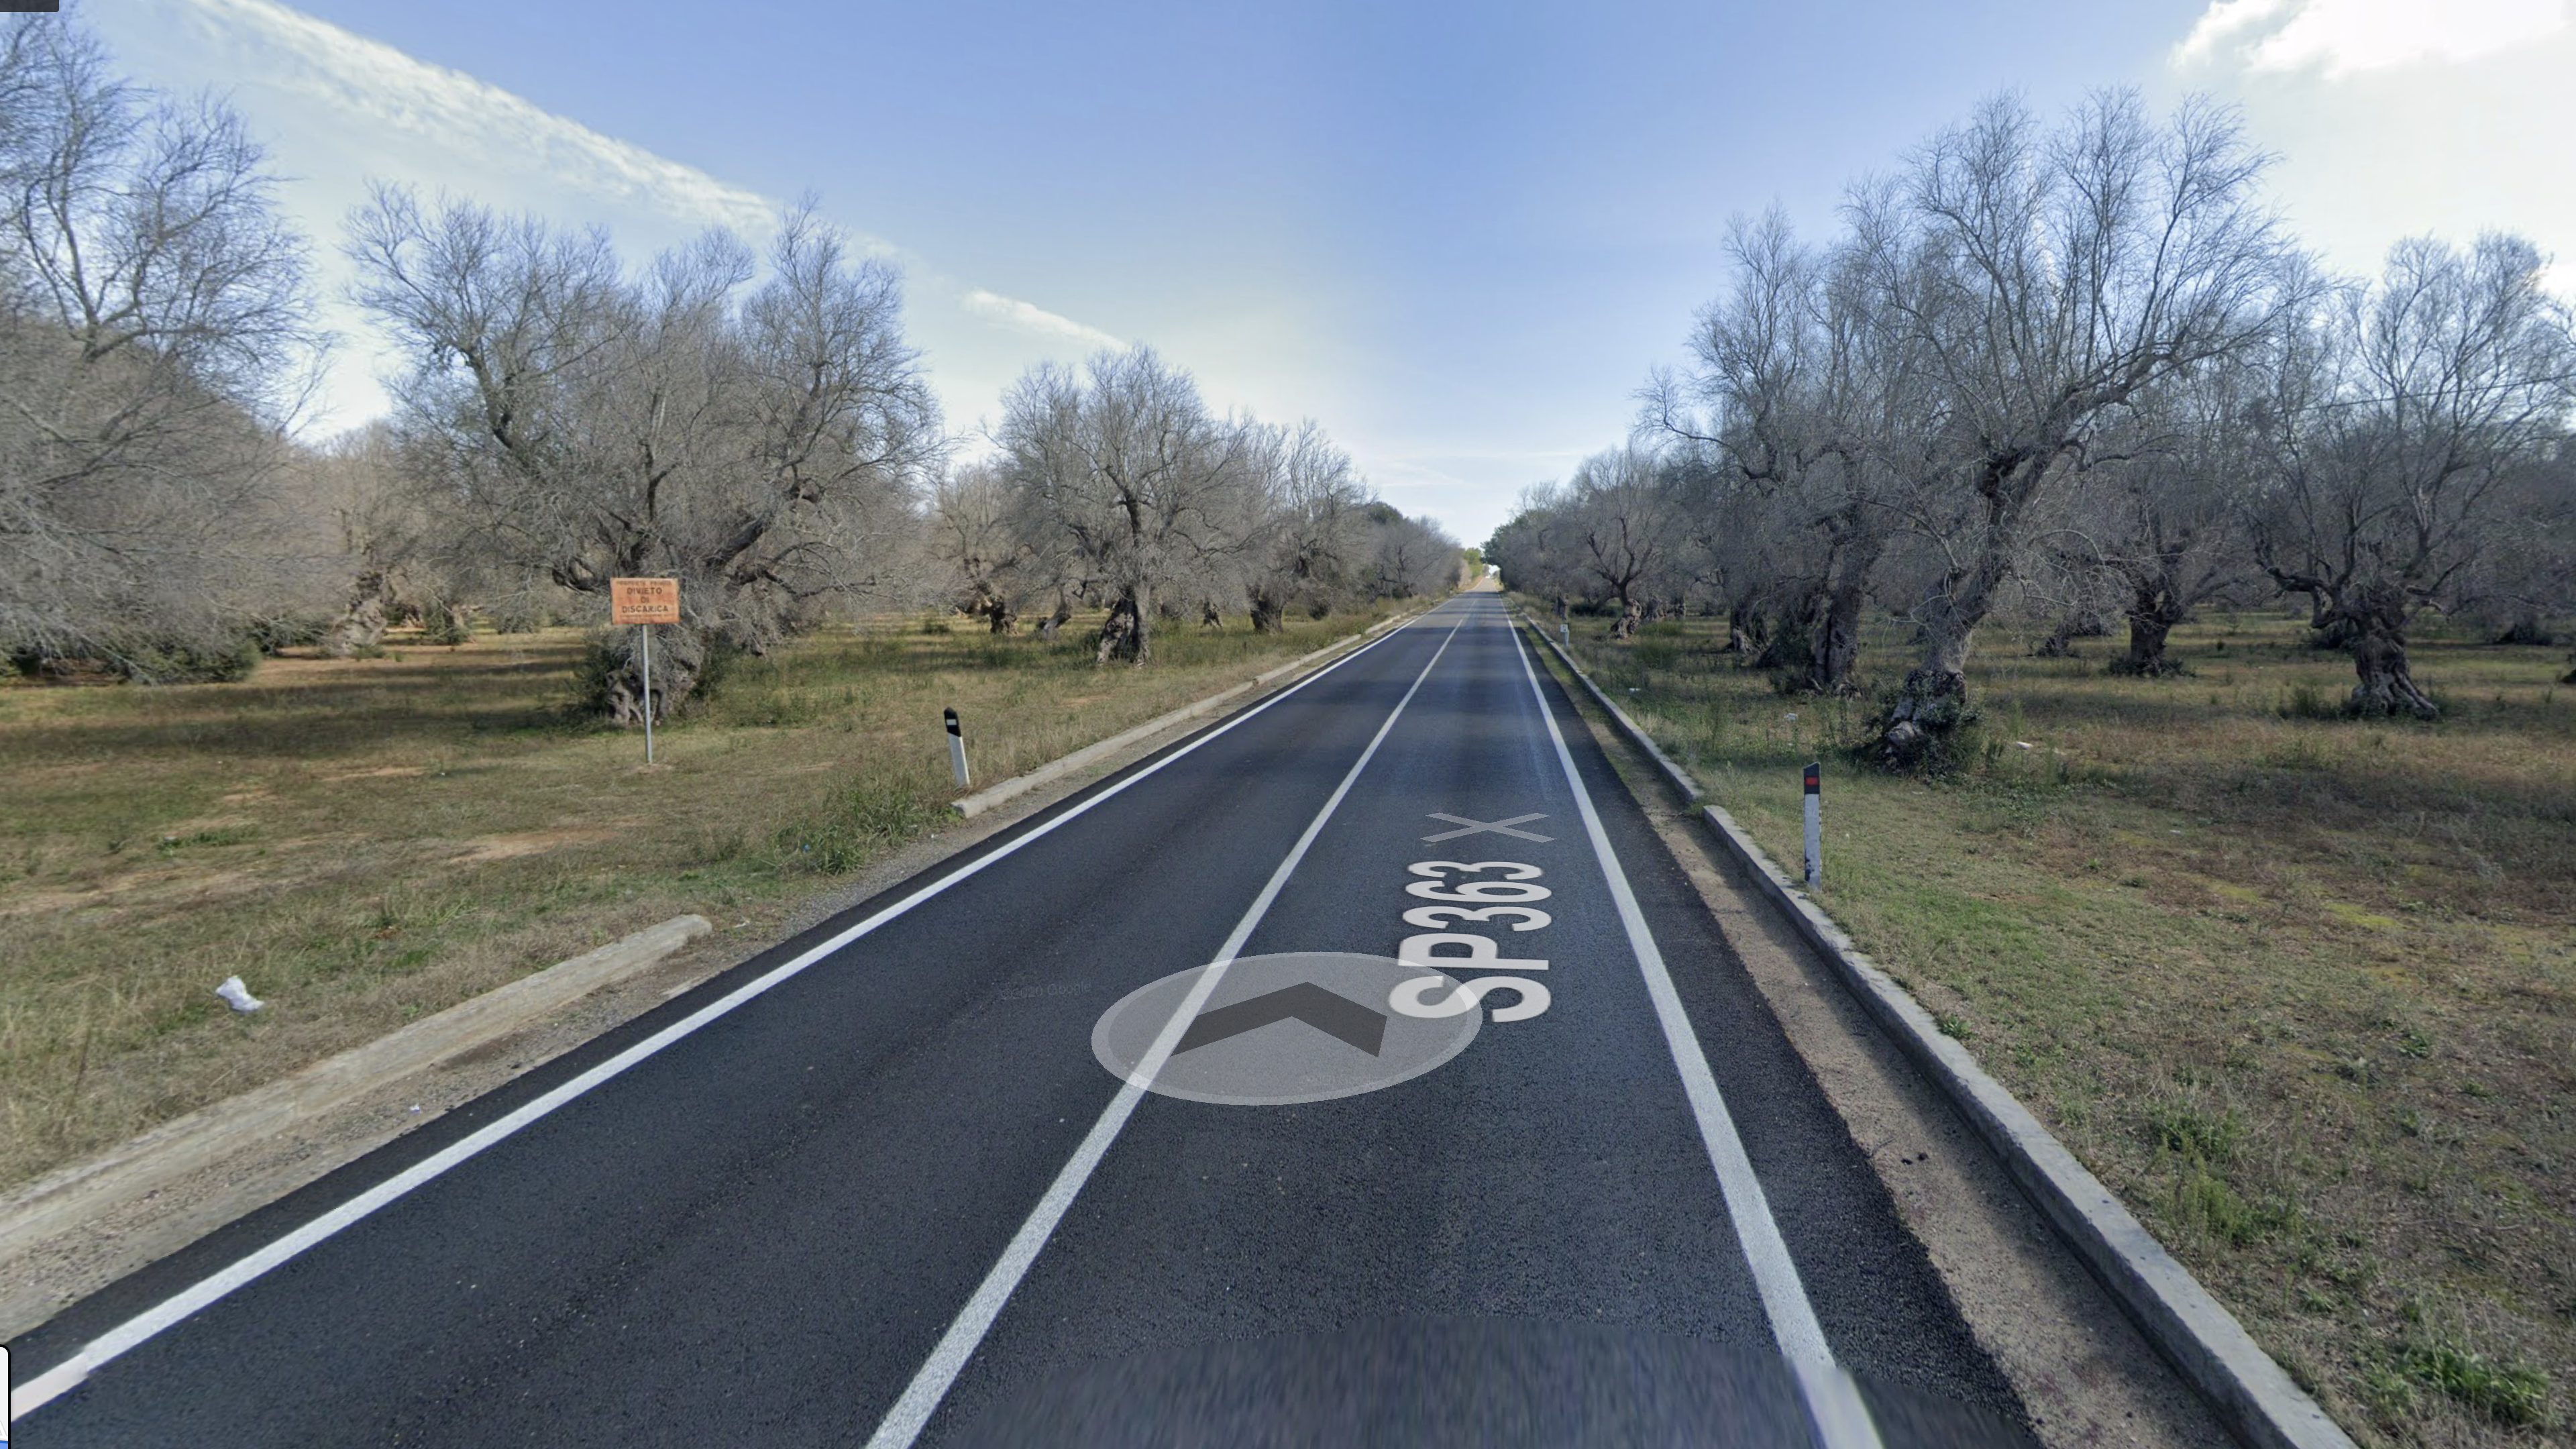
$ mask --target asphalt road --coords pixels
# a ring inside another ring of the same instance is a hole
[[[1984,1443],[2019,1433],[2022,1413],[1662,845],[1489,594],[1461,596],[1254,710],[1192,737],[76,1306],[12,1346],[23,1445],[1274,1443]]]

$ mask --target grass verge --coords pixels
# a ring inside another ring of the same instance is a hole
[[[1935,779],[1890,778],[1842,752],[1866,732],[1868,701],[1778,695],[1764,675],[1735,667],[1706,621],[1653,625],[1631,644],[1578,620],[1575,654],[1778,860],[1800,858],[1800,764],[1825,761],[1826,907],[2078,1153],[2359,1439],[2376,1445],[2557,1443],[2576,1381],[2576,690],[2557,685],[2564,651],[2428,638],[2415,650],[2415,673],[2446,698],[2446,719],[2431,725],[2350,721],[2323,707],[2349,688],[2348,663],[2307,648],[2297,622],[2251,615],[2212,618],[2176,634],[2189,675],[2155,682],[2112,677],[2094,659],[2037,660],[2009,629],[1989,632],[1971,682],[1984,708],[1960,769]],[[1893,628],[1871,639],[1863,673],[1893,681],[1909,662]]]
[[[1095,668],[1078,620],[1057,642],[982,634],[940,619],[870,620],[734,664],[695,714],[658,731],[656,766],[643,766],[641,736],[577,719],[568,711],[584,641],[573,631],[482,638],[451,648],[397,638],[382,659],[271,659],[244,683],[143,688],[0,684],[0,769],[11,784],[0,818],[0,1189],[643,926],[685,912],[703,913],[750,951],[776,934],[798,902],[953,819],[942,708],[960,711],[979,785],[1002,779],[1248,678],[1383,617],[1373,613],[1295,621],[1283,635],[1175,628],[1157,636],[1155,666]],[[236,973],[268,1007],[236,1017],[211,991]]]

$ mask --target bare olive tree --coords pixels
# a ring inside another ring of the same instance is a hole
[[[1263,519],[1248,550],[1246,594],[1256,632],[1275,632],[1282,628],[1285,611],[1293,607],[1326,608],[1351,592],[1357,580],[1365,510],[1371,499],[1348,458],[1311,419],[1293,430],[1271,430],[1267,446],[1257,449],[1266,496]]]
[[[405,344],[414,368],[399,390],[399,422],[418,483],[435,501],[452,555],[501,562],[603,607],[612,576],[663,575],[681,579],[684,619],[658,649],[656,711],[688,697],[712,640],[754,652],[819,621],[828,605],[893,585],[915,556],[913,498],[942,449],[936,406],[901,331],[899,280],[880,262],[851,260],[845,240],[803,207],[784,216],[762,270],[739,240],[714,232],[627,278],[602,233],[568,234],[459,201],[426,210],[410,192],[385,187],[351,219],[347,250],[360,267],[359,300]],[[641,719],[642,701],[630,635],[605,635],[600,705],[620,723]]]
[[[260,148],[221,104],[169,102],[119,80],[89,32],[61,16],[18,15],[0,22],[0,643],[22,662],[90,656],[139,679],[222,676],[238,663],[242,629],[314,562],[317,541],[283,507],[275,484],[296,455],[284,432],[308,388],[321,341],[310,323],[305,247],[277,215]]]
[[[1556,600],[1561,615],[1576,598],[1587,597],[1587,580],[1565,486],[1561,482],[1537,484],[1524,489],[1516,500],[1513,516],[1496,530],[1482,547],[1489,565],[1504,571],[1511,589]]]
[[[2418,610],[2450,602],[2504,520],[2497,511],[2513,482],[2547,460],[2563,436],[2576,386],[2576,349],[2567,308],[2539,285],[2546,259],[2522,238],[2488,233],[2465,253],[2426,237],[2398,243],[2376,284],[2336,290],[2320,307],[2284,320],[2276,330],[2261,438],[2268,467],[2247,516],[2256,560],[2282,591],[2310,596],[2313,625],[2348,644],[2358,679],[2348,707],[2359,714],[2434,717],[2439,709],[2413,682],[2406,652],[2408,623]]]
[[[1976,635],[2031,546],[2033,532],[2109,428],[2143,391],[2179,372],[2251,347],[2279,313],[2288,244],[2255,195],[2265,160],[2245,144],[2233,114],[2193,101],[2158,125],[2131,92],[2096,94],[2055,131],[2044,131],[2017,101],[1999,98],[1918,150],[1895,185],[1859,193],[1851,205],[1875,315],[1928,361],[1927,404],[1948,465],[1907,479],[1896,504],[1909,529],[1938,560],[1937,577],[1912,609],[1924,651],[1882,722],[1881,755],[1903,765],[1931,755],[1969,712],[1965,669]]]
[[[1006,471],[988,459],[960,467],[935,483],[930,504],[928,548],[948,573],[943,594],[957,610],[983,618],[993,634],[1011,634],[1031,599],[1060,583],[1060,572],[1050,566],[1046,535],[1026,529],[1013,508],[1013,496]]]
[[[1631,444],[1584,459],[1569,481],[1566,506],[1584,570],[1599,587],[1585,592],[1615,600],[1619,612],[1613,635],[1624,638],[1632,635],[1644,616],[1643,600],[1661,590],[1673,591],[1681,531],[1673,510],[1674,497],[1652,451]]]
[[[2049,550],[2077,582],[2078,606],[2092,603],[2086,580],[2108,584],[2106,601],[2128,625],[2128,649],[2109,664],[2110,672],[2152,678],[2183,672],[2166,651],[2169,634],[2196,608],[2242,585],[2248,576],[2239,518],[2254,466],[2245,418],[2257,371],[2244,357],[2204,364],[2139,394],[2122,423],[2106,431],[2094,461],[2077,476],[2067,525],[2053,532]]]
[[[1366,599],[1434,596],[1459,586],[1460,549],[1456,540],[1434,522],[1405,515],[1391,505],[1378,500],[1363,507],[1363,544],[1368,558],[1365,577]]]
[[[1719,547],[1732,553],[1749,544],[1737,531],[1751,524],[1767,564],[1765,588],[1735,590],[1731,611],[1751,610],[1758,596],[1780,627],[1762,630],[1758,659],[1800,688],[1832,694],[1852,688],[1863,615],[1895,522],[1887,497],[1895,471],[1923,465],[1919,367],[1909,366],[1918,339],[1873,317],[1864,249],[1848,241],[1821,254],[1798,243],[1784,216],[1777,212],[1732,228],[1728,248],[1738,276],[1729,293],[1703,311],[1690,341],[1697,365],[1686,378],[1659,378],[1648,394],[1648,429],[1692,444],[1718,470],[1719,485],[1703,494],[1702,505],[1729,514]]]
[[[1045,363],[1027,373],[1007,391],[995,440],[1027,529],[1063,538],[1072,567],[1111,604],[1096,648],[1100,662],[1120,657],[1138,665],[1151,661],[1151,633],[1164,590],[1178,590],[1217,561],[1247,550],[1259,519],[1260,482],[1246,431],[1209,415],[1190,376],[1141,346],[1096,354],[1080,372]]]

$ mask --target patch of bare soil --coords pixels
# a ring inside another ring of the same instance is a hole
[[[415,777],[426,774],[426,766],[384,766],[328,774],[321,777],[325,781],[336,783],[364,779]]]
[[[546,853],[571,846],[594,843],[612,838],[615,832],[597,828],[563,828],[484,837],[468,844],[449,861],[456,864],[478,864]]]

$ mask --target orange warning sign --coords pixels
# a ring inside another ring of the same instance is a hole
[[[679,581],[669,578],[611,578],[612,625],[675,623],[680,621]]]

